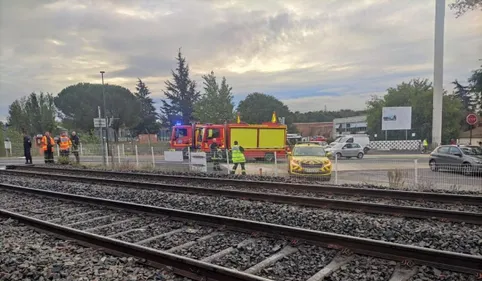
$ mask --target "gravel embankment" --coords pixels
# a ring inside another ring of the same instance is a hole
[[[471,205],[463,204],[463,202],[453,203],[434,202],[426,201],[403,200],[386,198],[376,198],[365,196],[349,196],[328,194],[320,192],[308,192],[291,190],[281,187],[277,188],[249,187],[242,187],[229,185],[220,183],[215,185],[214,183],[204,184],[193,182],[195,183],[189,183],[189,186],[200,187],[208,187],[212,189],[221,189],[241,191],[280,194],[286,195],[301,196],[315,198],[320,198],[355,201],[376,203],[383,204],[403,206],[409,206],[450,210],[470,212],[482,212],[482,206]],[[181,185],[186,185],[186,180],[177,180],[173,179],[165,180],[151,178],[139,176],[137,175],[130,178],[123,176],[94,176],[99,178],[117,180],[125,180],[139,182],[165,184]],[[88,174],[76,173],[75,176],[89,176]],[[54,173],[65,174],[69,174],[68,170],[64,171]]]
[[[2,176],[1,180],[19,185],[89,196],[93,196],[165,207],[221,215],[285,225],[362,237],[405,244],[476,255],[482,255],[482,227],[478,225],[427,220],[400,218],[387,216],[308,208],[264,202],[243,201],[232,199],[162,192],[119,187],[110,187],[77,183],[71,183],[15,177],[8,177]]]
[[[127,173],[148,174],[176,175],[187,176],[234,179],[258,181],[265,181],[287,183],[323,184],[327,184],[327,182],[319,181],[306,177],[291,177],[248,175],[243,176],[241,175],[232,175],[216,173],[206,173],[182,172],[159,170],[143,170],[121,169],[118,168],[114,169],[101,167],[83,166],[55,165],[35,165],[38,166],[45,166],[60,169],[68,170],[75,169],[75,170],[82,169],[88,170],[111,171]],[[482,188],[478,191],[471,191],[452,189],[417,188],[407,187],[393,187],[368,184],[344,184],[340,186],[380,189],[388,189],[412,191],[426,192],[447,193],[455,194],[480,195],[482,194]]]
[[[77,280],[81,281],[100,280],[110,281],[119,280],[131,281],[152,280],[168,280],[177,281],[188,280],[158,269],[147,267],[137,263],[136,259],[129,257],[116,257],[91,248],[86,248],[69,241],[60,240],[48,235],[37,232],[10,219],[0,218],[0,280]]]

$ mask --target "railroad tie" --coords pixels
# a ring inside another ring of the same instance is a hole
[[[389,280],[390,281],[408,281],[413,276],[417,273],[418,269],[417,267],[408,268],[404,268],[400,266],[400,264],[399,263],[396,267],[394,272]]]
[[[284,257],[285,257],[298,251],[298,249],[294,247],[290,246],[287,246],[283,248],[283,249],[264,260],[257,264],[251,267],[244,271],[246,273],[252,274],[256,274],[264,268],[265,268],[273,264]]]
[[[54,223],[61,221],[64,219],[69,218],[73,218],[81,216],[93,214],[101,212],[102,211],[94,211],[96,210],[82,213],[77,213],[72,215],[64,216],[66,217],[61,217],[49,220],[46,220],[47,222]]]
[[[111,235],[106,236],[110,238],[115,238],[121,236],[137,231],[145,231],[145,228],[151,227],[156,225],[156,223],[152,223],[154,224],[150,224],[142,228],[137,228],[129,229],[125,231],[119,232]]]
[[[353,255],[348,256],[344,256],[338,255],[327,265],[323,268],[317,273],[308,279],[307,281],[322,281],[322,280],[333,272],[337,270],[342,266],[348,263],[353,260],[355,256]]]
[[[190,241],[186,243],[176,246],[167,250],[166,251],[166,252],[171,253],[173,253],[179,250],[190,247],[199,242],[208,240],[212,238],[221,234],[223,234],[220,232],[214,232],[199,238],[193,241]]]
[[[120,221],[115,222],[108,224],[95,227],[83,230],[83,231],[88,232],[92,232],[97,230],[106,228],[117,225],[128,222],[138,219],[136,218],[129,218],[131,219],[127,219]]]
[[[172,231],[155,236],[139,241],[134,244],[141,245],[142,245],[153,241],[161,238],[165,237],[181,232],[185,231],[188,228],[184,227]]]
[[[230,247],[223,250],[205,258],[200,261],[202,261],[208,263],[212,263],[212,262],[221,258],[227,255],[232,252],[237,248],[240,248],[245,247],[250,244],[254,243],[257,240],[249,238],[251,239],[248,239],[242,241],[235,247]]]

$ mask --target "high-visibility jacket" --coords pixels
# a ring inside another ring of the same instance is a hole
[[[69,137],[65,136],[61,136],[59,140],[59,147],[61,151],[64,151],[69,150],[72,145],[72,143]]]
[[[47,151],[48,144],[50,144],[52,152],[53,150],[54,152],[54,147],[55,143],[54,139],[51,137],[43,136],[41,140],[42,147],[43,151]]]
[[[423,146],[426,147],[428,146],[428,141],[426,140],[423,141]]]
[[[244,163],[246,162],[244,154],[242,153],[239,145],[234,145],[232,148],[232,159],[233,163]]]

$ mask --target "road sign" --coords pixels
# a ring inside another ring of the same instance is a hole
[[[476,114],[471,113],[466,116],[466,121],[469,125],[473,125],[477,124],[478,118]]]
[[[106,127],[106,120],[103,118],[95,118],[93,119],[94,125],[95,128]]]

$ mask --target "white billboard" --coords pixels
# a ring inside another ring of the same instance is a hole
[[[382,130],[410,130],[411,126],[412,108],[410,107],[383,107],[382,112]]]

